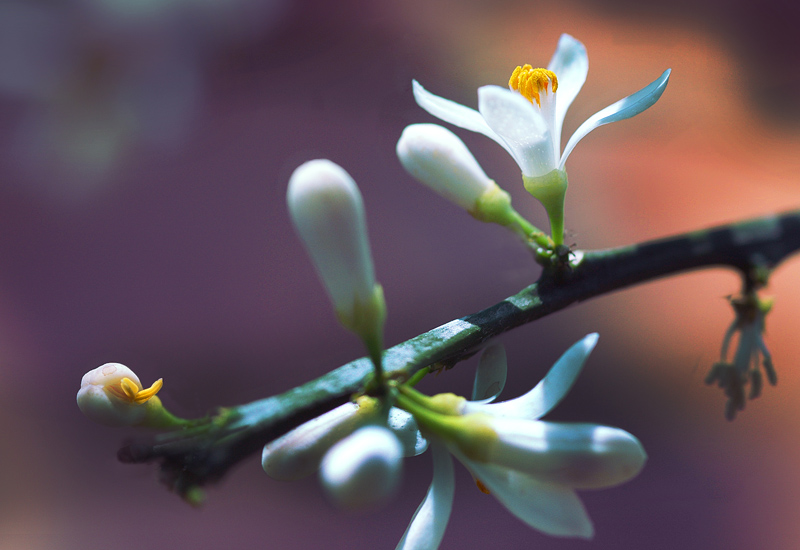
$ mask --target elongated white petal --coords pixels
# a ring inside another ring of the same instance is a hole
[[[449,452],[443,443],[433,440],[431,444],[434,466],[433,480],[424,499],[416,511],[402,538],[398,544],[395,550],[436,550],[441,542],[451,513],[455,487],[453,462]]]
[[[404,129],[396,149],[400,162],[411,175],[440,195],[468,211],[473,211],[479,198],[494,185],[465,145],[457,136],[444,127],[434,124],[413,124]]]
[[[361,195],[354,181],[345,170],[329,160],[320,159],[306,162],[295,170],[290,179],[287,194],[287,201],[292,220],[329,294],[337,312],[344,315],[351,314],[357,301],[363,304],[371,299],[375,286],[374,270],[368,242],[364,209]]]
[[[484,134],[502,145],[501,140],[489,126],[478,111],[428,92],[425,88],[414,79],[412,83],[414,97],[418,105],[435,117],[459,127],[472,131]]]
[[[656,103],[665,90],[672,69],[667,69],[660,77],[641,90],[603,109],[590,117],[580,126],[570,138],[565,148],[558,167],[563,170],[567,158],[577,143],[590,132],[600,126],[613,122],[626,119],[641,113]]]
[[[639,441],[629,433],[617,428],[592,424],[556,423],[505,418],[485,417],[490,419],[488,425],[497,433],[498,439],[487,448],[487,462],[535,476],[541,480],[576,488],[600,488],[614,486],[629,480],[640,472],[646,460],[646,455]]]
[[[352,509],[370,508],[382,505],[395,493],[401,477],[403,452],[401,444],[388,428],[376,426],[368,426],[362,428],[335,444],[324,457],[320,467],[320,478],[329,495],[337,506]]]
[[[398,408],[391,407],[388,417],[388,426],[393,432],[401,443],[403,447],[404,456],[416,456],[424,452],[428,446],[428,442],[422,435],[414,418],[410,413]]]
[[[489,346],[484,350],[480,358],[473,387],[472,398],[472,402],[484,403],[488,403],[494,400],[502,391],[505,385],[507,376],[507,362],[505,349],[502,344],[497,343]]]
[[[471,472],[475,478],[479,480],[489,489],[490,493],[514,515],[531,527],[549,535],[555,536],[589,538],[593,537],[593,526],[581,501],[574,491],[567,487],[541,481],[532,476],[494,465],[480,463],[467,459],[456,451],[455,455]]]
[[[330,411],[301,425],[277,439],[264,446],[262,453],[262,467],[269,476],[275,479],[289,481],[303,478],[316,472],[324,455],[337,441],[350,434],[359,427],[375,418],[377,411],[374,407],[363,407],[354,403],[346,403]]]
[[[557,153],[554,149],[550,129],[537,108],[519,93],[497,86],[482,86],[478,91],[480,113],[491,128],[503,140],[499,142],[509,152],[518,164],[523,174],[530,177],[543,175],[555,169],[557,164]]]
[[[558,81],[558,87],[556,95],[555,118],[555,142],[559,148],[564,118],[569,107],[579,92],[585,82],[588,71],[588,57],[584,44],[568,34],[562,34],[555,53],[547,68],[556,74]]]
[[[560,402],[572,386],[599,338],[597,332],[588,335],[568,349],[554,365],[547,374],[532,390],[517,398],[497,403],[482,405],[467,402],[463,413],[482,412],[495,416],[522,418],[530,420],[537,420],[546,414]]]

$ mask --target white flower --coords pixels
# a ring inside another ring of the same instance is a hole
[[[145,390],[136,374],[124,365],[117,363],[107,363],[90,371],[83,376],[80,389],[77,395],[77,403],[83,414],[93,421],[112,427],[129,426],[141,424],[145,421],[148,411],[148,404],[157,403],[160,409],[160,402],[155,395],[163,385],[162,379],[157,380],[151,387]]]
[[[545,422],[538,420],[560,401],[571,386],[598,338],[593,333],[571,347],[533,390],[516,399],[496,404],[469,402],[462,399],[432,400],[442,406],[435,412],[418,407],[412,402],[409,406],[428,435],[433,434],[431,446],[434,451],[442,444],[471,471],[481,489],[493,495],[513,514],[530,526],[550,535],[590,538],[594,528],[574,489],[607,487],[621,483],[637,475],[647,457],[635,437],[617,428],[586,424],[562,424]],[[427,495],[397,548],[404,550],[436,549],[441,541],[452,504],[452,466],[448,466],[449,456],[434,453],[434,480]],[[404,406],[410,403],[402,396],[398,402]],[[452,411],[449,415],[442,403],[450,404]],[[503,369],[495,369],[504,379]]]
[[[379,362],[382,349],[382,330],[386,312],[382,289],[375,281],[373,264],[368,242],[363,202],[358,187],[346,171],[329,160],[320,159],[307,162],[296,169],[290,179],[287,192],[287,202],[293,223],[306,248],[331,299],[340,322],[347,328],[358,334],[365,342],[374,361]]]
[[[320,478],[329,495],[337,506],[351,509],[374,508],[386,502],[394,493],[401,479],[403,451],[402,445],[390,429],[378,426],[365,426],[337,443],[326,454],[320,466]]]
[[[648,86],[589,117],[575,132],[568,141],[562,154],[560,150],[562,126],[567,110],[585,81],[588,70],[588,59],[584,45],[568,34],[563,34],[548,69],[533,69],[528,65],[517,68],[509,84],[510,89],[491,85],[478,88],[478,111],[430,93],[417,82],[413,81],[413,91],[417,103],[432,115],[457,126],[486,135],[505,148],[518,164],[524,176],[528,178],[541,177],[554,170],[563,171],[567,158],[576,144],[591,131],[602,125],[631,117],[647,109],[659,99],[665,88],[670,74],[669,69]]]
[[[487,176],[461,139],[444,127],[434,124],[414,124],[405,128],[397,144],[396,150],[399,159],[404,168],[415,178],[443,197],[470,212],[475,211],[477,200],[488,191],[498,186]]]

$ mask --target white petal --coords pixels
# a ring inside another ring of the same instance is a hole
[[[131,369],[124,365],[119,363],[106,363],[88,372],[82,377],[81,384],[81,388],[90,385],[95,385],[105,387],[119,384],[123,378],[128,378],[135,382],[140,390],[143,388],[139,378]]]
[[[555,131],[555,140],[559,148],[563,123],[567,110],[579,92],[585,81],[588,71],[588,57],[584,45],[573,37],[567,34],[562,34],[555,53],[547,68],[556,74],[558,81],[558,88],[556,94]]]
[[[431,447],[434,463],[434,471],[433,480],[423,501],[417,509],[409,525],[395,550],[433,550],[437,549],[443,537],[452,508],[454,493],[454,471],[452,459],[449,452],[440,441],[431,441]]]
[[[542,417],[559,403],[570,389],[589,355],[595,346],[599,337],[596,332],[588,335],[568,349],[555,364],[541,381],[529,392],[515,399],[493,404],[478,406],[469,403],[465,405],[464,413],[477,412],[482,412],[497,416],[522,418],[530,420],[535,420]]]
[[[672,69],[667,69],[660,77],[644,88],[629,96],[605,108],[593,115],[582,124],[570,138],[565,148],[559,166],[563,170],[567,158],[577,143],[591,131],[602,125],[632,117],[644,111],[656,103],[665,90]]]
[[[388,417],[388,426],[399,440],[403,446],[404,456],[416,456],[424,452],[428,446],[428,441],[423,437],[413,416],[409,413],[396,407],[391,407]]]
[[[396,151],[401,164],[416,179],[429,187],[435,192],[468,211],[473,211],[479,198],[487,191],[494,186],[494,182],[487,176],[467,147],[454,133],[444,127],[434,124],[414,124],[405,128],[397,144]]]
[[[355,403],[346,403],[320,416],[308,421],[277,439],[265,445],[262,452],[262,466],[265,472],[274,479],[290,481],[303,478],[317,471],[321,460],[327,451],[338,441],[351,433],[361,425],[371,420],[374,415],[364,410],[359,414],[360,406]]]
[[[320,159],[307,162],[298,167],[291,176],[287,192],[287,201],[292,220],[331,298],[337,313],[351,316],[357,299],[361,303],[368,303],[373,295],[375,284],[373,264],[368,242],[363,202],[358,187],[346,171],[329,160]]]
[[[646,455],[639,441],[629,433],[617,428],[592,424],[557,423],[504,418],[492,418],[488,424],[497,434],[498,440],[487,447],[487,462],[535,476],[540,480],[580,489],[609,487],[628,481],[640,472],[646,460]]]
[[[368,426],[362,428],[335,444],[324,457],[320,466],[320,479],[328,494],[338,506],[350,509],[374,508],[383,504],[393,495],[398,486],[401,477],[403,452],[401,444],[388,428],[377,426]]]
[[[475,478],[481,481],[495,498],[499,501],[514,515],[533,528],[552,536],[578,537],[587,539],[593,537],[593,526],[582,503],[574,491],[566,487],[540,481],[531,476],[494,465],[478,463],[467,459],[456,451],[456,455],[472,473]]]
[[[486,122],[478,111],[452,101],[433,94],[425,89],[414,79],[412,83],[414,97],[419,106],[434,116],[444,121],[468,130],[484,134],[502,145],[499,138]]]
[[[557,154],[553,147],[552,132],[536,107],[519,93],[497,86],[482,86],[478,91],[480,113],[491,128],[503,140],[498,142],[509,152],[518,164],[524,175],[534,177],[545,174],[556,168]]]
[[[146,407],[117,398],[104,390],[102,386],[90,384],[81,388],[77,395],[77,404],[82,413],[91,420],[100,424],[112,427],[132,426],[142,422],[146,414]]]
[[[502,391],[506,382],[507,374],[507,362],[505,349],[502,344],[496,343],[485,348],[480,358],[473,387],[472,398],[472,402],[488,403],[494,400]]]

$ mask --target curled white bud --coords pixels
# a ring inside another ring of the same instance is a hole
[[[115,427],[136,425],[142,423],[147,415],[147,404],[162,387],[162,379],[157,380],[149,389],[144,389],[138,377],[127,366],[117,363],[107,363],[90,371],[83,376],[77,398],[78,406],[85,416],[94,421],[104,425]]]
[[[360,427],[376,418],[379,411],[377,401],[367,398],[362,398],[356,403],[346,403],[326,413],[303,424],[279,438],[265,445],[262,452],[262,467],[269,476],[275,479],[287,481],[297,480],[312,474],[317,470],[324,455],[334,444]]]
[[[475,210],[478,199],[496,186],[493,180],[489,179],[467,147],[456,135],[444,127],[434,124],[414,124],[405,128],[397,144],[396,151],[401,164],[413,177],[440,195],[470,212]]]
[[[287,194],[287,202],[292,220],[328,292],[337,313],[346,325],[359,322],[352,318],[358,315],[357,311],[373,300],[376,288],[373,265],[368,242],[364,208],[361,195],[354,181],[344,169],[329,160],[319,159],[304,163],[294,171],[290,179]]]
[[[377,507],[384,503],[393,495],[400,481],[402,470],[403,447],[391,430],[377,426],[366,426],[340,441],[330,449],[323,459],[320,469],[320,478],[329,495],[335,504],[343,508],[360,509]]]

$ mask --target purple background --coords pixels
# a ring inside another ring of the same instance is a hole
[[[393,151],[404,125],[434,120],[413,103],[410,80],[415,77],[431,91],[474,107],[478,85],[503,84],[516,64],[546,65],[562,31],[585,41],[590,57],[590,77],[566,119],[566,135],[593,112],[643,86],[671,66],[674,75],[663,99],[645,115],[592,133],[569,157],[568,238],[584,249],[614,246],[788,208],[799,204],[800,37],[797,14],[781,3],[673,2],[655,9],[620,0],[599,8],[588,2],[328,1],[284,2],[269,11],[231,3],[230,19],[191,20],[179,9],[160,20],[168,40],[108,31],[102,18],[87,18],[96,35],[81,28],[73,65],[51,57],[62,50],[55,33],[43,56],[22,57],[26,67],[92,67],[59,79],[85,86],[45,85],[53,72],[24,87],[14,64],[20,43],[0,38],[0,64],[5,92],[0,103],[0,447],[0,548],[85,550],[151,548],[393,548],[426,490],[432,471],[428,455],[407,461],[402,492],[385,510],[356,516],[329,507],[315,479],[289,484],[270,480],[254,457],[209,491],[206,506],[194,510],[158,485],[153,467],[121,465],[114,457],[121,442],[136,432],[95,426],[81,415],[74,402],[82,373],[108,361],[125,362],[148,384],[163,376],[162,401],[186,417],[281,392],[363,354],[358,341],[337,325],[326,296],[290,225],[284,201],[287,177],[304,160],[327,157],[349,170],[364,194],[376,269],[389,305],[386,340],[390,345],[499,301],[536,279],[538,269],[511,234],[475,221],[404,175]],[[791,369],[800,353],[796,330],[800,301],[796,260],[776,272],[770,292],[778,297],[767,332],[780,380],[733,423],[724,421],[722,393],[701,383],[732,317],[724,297],[738,290],[736,276],[727,272],[700,273],[632,289],[563,311],[504,337],[510,365],[506,398],[530,389],[565,348],[589,332],[600,331],[601,341],[573,391],[550,418],[617,425],[639,437],[651,458],[640,477],[616,489],[581,493],[597,530],[591,548],[795,549],[798,541],[798,376]],[[552,539],[529,529],[475,487],[467,471],[457,466],[456,502],[442,548],[585,548],[584,541]],[[122,94],[126,124],[112,152],[93,163],[67,153],[87,115],[113,104]],[[492,178],[510,191],[519,210],[544,227],[543,210],[523,193],[517,166],[498,146],[483,137],[458,131]],[[422,390],[468,393],[475,363],[466,363],[422,386]],[[25,52],[42,28],[33,22]],[[165,63],[163,73],[144,70],[151,63]],[[57,137],[32,129],[58,127]]]

